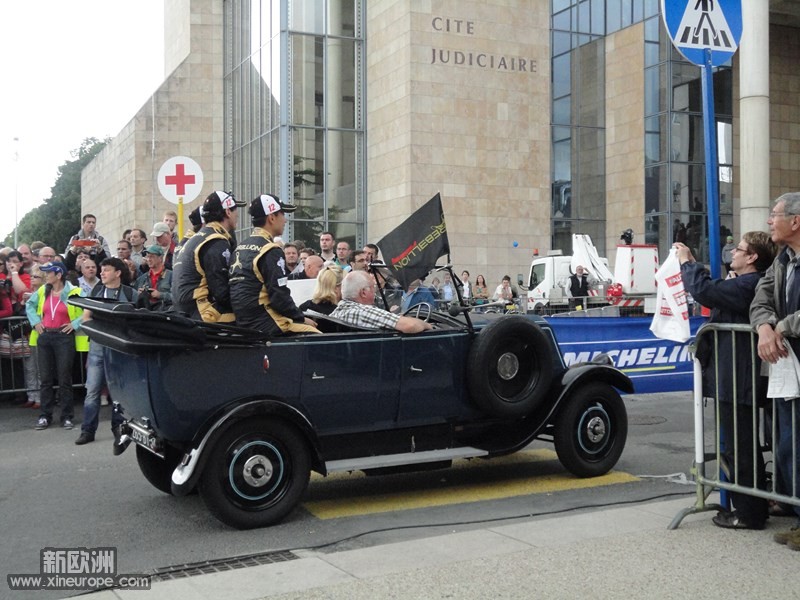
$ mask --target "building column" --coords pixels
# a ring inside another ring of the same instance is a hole
[[[740,159],[739,163],[740,183],[740,233],[755,230],[766,230],[766,221],[771,204],[770,191],[770,134],[769,63],[769,5],[763,0],[742,0],[743,31],[739,52]]]

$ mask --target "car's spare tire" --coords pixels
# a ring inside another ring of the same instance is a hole
[[[515,418],[530,414],[544,399],[551,384],[553,373],[553,361],[551,343],[539,326],[525,316],[507,316],[492,322],[480,331],[470,350],[467,363],[467,375],[470,394],[476,405],[485,412],[493,416]]]

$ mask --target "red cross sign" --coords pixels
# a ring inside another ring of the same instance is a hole
[[[188,203],[195,199],[201,192],[203,184],[203,176],[202,169],[193,159],[183,156],[175,156],[164,162],[159,171],[157,180],[159,189],[163,197],[170,202],[175,204],[181,203]]]

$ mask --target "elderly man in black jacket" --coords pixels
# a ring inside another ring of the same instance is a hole
[[[734,464],[738,466],[737,483],[750,488],[756,483],[764,488],[764,461],[760,452],[756,452],[756,464],[753,463],[754,441],[752,423],[753,399],[766,400],[766,379],[757,374],[755,383],[751,375],[753,371],[750,333],[736,333],[736,355],[733,357],[733,340],[730,332],[720,332],[718,342],[717,370],[711,360],[713,352],[713,341],[697,348],[697,356],[703,365],[703,384],[705,397],[718,396],[722,442],[721,455],[732,480]],[[708,271],[696,262],[689,248],[681,243],[676,243],[684,286],[697,302],[712,309],[710,322],[748,324],[750,307],[758,283],[773,260],[776,252],[776,246],[765,232],[745,232],[733,253],[731,269],[737,276],[723,280],[712,280]],[[735,510],[730,512],[720,512],[712,521],[720,527],[738,529],[763,529],[767,518],[767,501],[760,498],[731,492],[731,497]],[[734,438],[734,410],[738,432]],[[758,476],[759,482],[754,482],[754,466]],[[758,362],[754,373],[760,373]],[[734,451],[734,439],[739,447]],[[719,382],[714,380],[719,371]]]

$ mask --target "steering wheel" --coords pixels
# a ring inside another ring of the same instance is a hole
[[[411,316],[422,320],[429,323],[431,316],[434,311],[433,306],[427,302],[421,302],[411,307],[404,312],[402,316]]]

